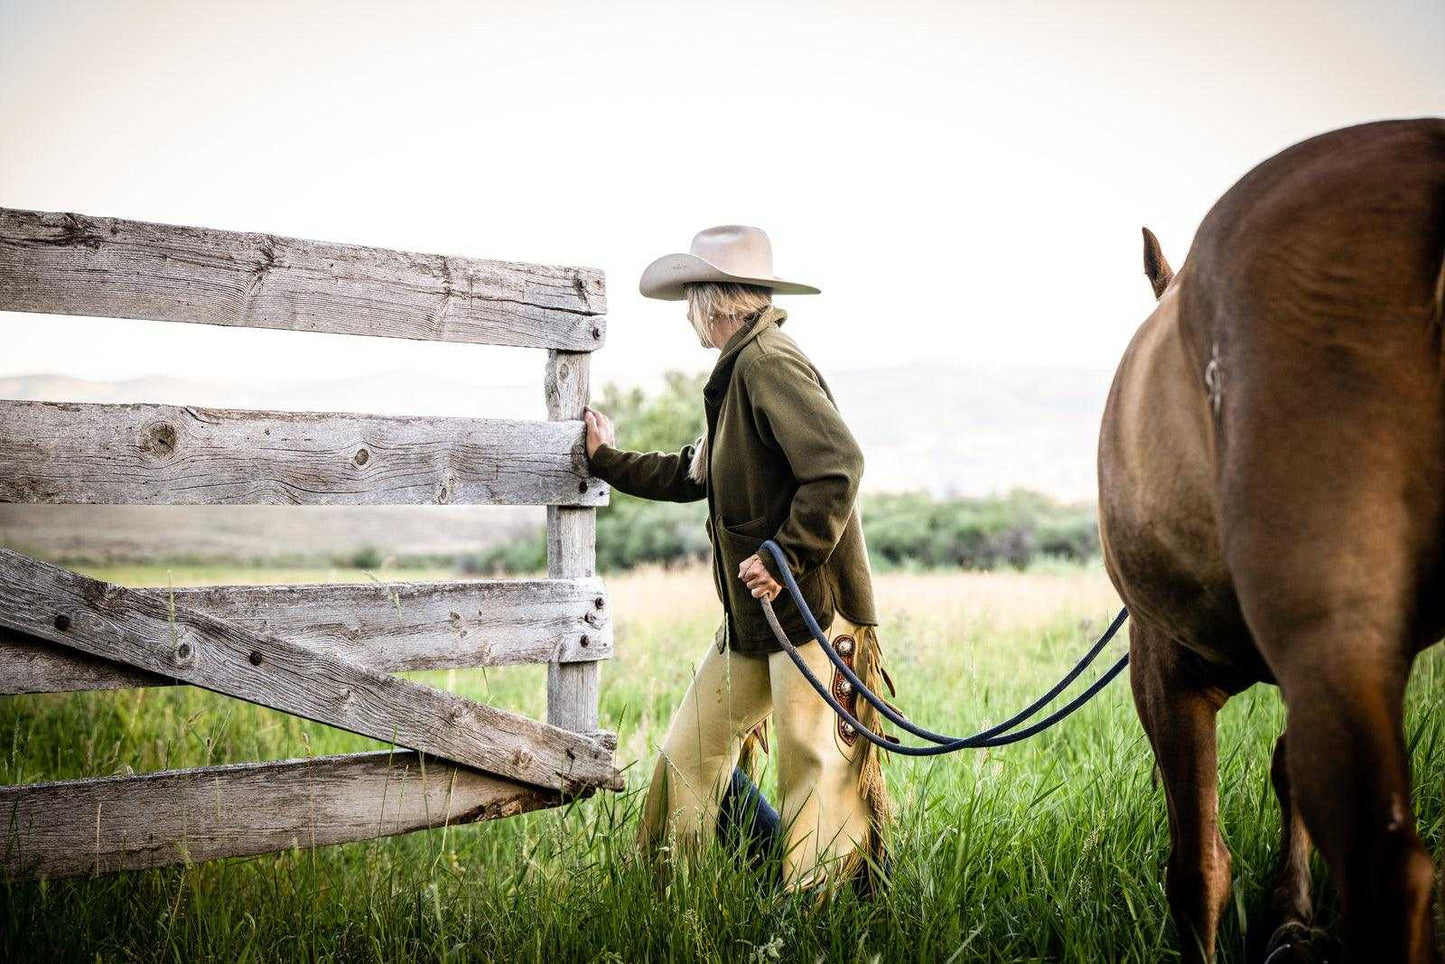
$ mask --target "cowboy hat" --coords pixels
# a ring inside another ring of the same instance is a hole
[[[773,277],[771,244],[766,233],[759,228],[740,225],[724,225],[705,229],[694,236],[689,253],[669,254],[655,260],[643,272],[639,286],[641,295],[652,299],[675,301],[684,299],[686,284],[704,282],[737,283],[765,287],[777,294],[819,294],[818,288]]]

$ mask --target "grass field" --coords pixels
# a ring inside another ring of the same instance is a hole
[[[1177,956],[1161,885],[1168,844],[1162,794],[1151,782],[1151,757],[1122,681],[1058,729],[1018,746],[887,767],[898,808],[893,886],[885,897],[867,904],[847,895],[822,908],[780,893],[721,853],[660,891],[632,858],[632,826],[655,748],[718,616],[706,572],[639,573],[612,579],[618,657],[604,668],[603,724],[618,731],[630,789],[558,811],[341,847],[98,878],[5,885],[0,911],[0,958],[23,959],[218,961],[290,960],[917,961],[1156,961]],[[903,709],[933,727],[961,733],[1003,718],[1053,682],[1107,623],[1118,603],[1101,571],[1065,568],[1002,574],[887,574],[878,579],[883,641]],[[10,783],[375,748],[371,741],[189,688],[0,699],[0,782]],[[1225,960],[1243,960],[1247,942],[1258,937],[1279,822],[1266,772],[1284,711],[1274,690],[1260,688],[1233,701],[1221,715],[1221,808],[1226,838],[1235,856],[1235,900],[1226,917],[1221,949]],[[1422,833],[1433,853],[1440,853],[1445,779],[1445,665],[1434,651],[1416,666],[1408,717]],[[541,716],[544,710],[544,668],[420,674],[471,697]],[[133,568],[91,569],[100,577],[136,585],[338,580],[361,573]],[[1323,917],[1333,915],[1328,883],[1320,887]],[[423,579],[446,575],[409,570],[397,578]]]

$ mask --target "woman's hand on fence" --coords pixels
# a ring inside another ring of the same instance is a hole
[[[743,561],[739,567],[739,577],[749,588],[754,598],[766,598],[771,601],[781,592],[782,587],[773,577],[758,554],[754,554]]]
[[[616,440],[614,427],[610,418],[604,414],[590,408],[584,409],[584,420],[586,427],[586,451],[589,458],[593,456],[601,444],[614,445]]]

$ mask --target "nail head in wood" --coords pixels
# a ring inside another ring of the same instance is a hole
[[[257,650],[252,650],[249,655],[249,661],[252,665],[257,666],[261,665],[263,661],[263,655]]]
[[[71,625],[71,620],[69,616],[64,614],[57,614],[54,620],[54,624],[56,629],[62,632],[68,631]]]

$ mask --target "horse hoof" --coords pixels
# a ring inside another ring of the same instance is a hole
[[[1324,931],[1308,927],[1300,923],[1292,922],[1283,925],[1272,934],[1266,948],[1262,964],[1324,964],[1338,959],[1334,942]]]

